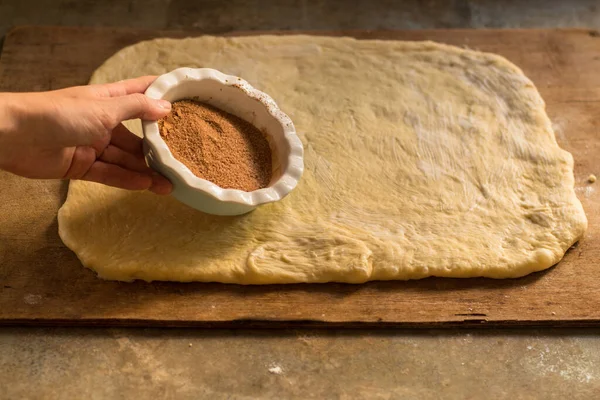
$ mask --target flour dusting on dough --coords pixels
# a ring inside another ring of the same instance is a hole
[[[309,36],[264,36],[227,38],[205,36],[186,39],[156,39],[122,49],[95,72],[92,83],[116,81],[141,75],[165,73],[179,67],[210,67],[243,77],[260,90],[270,94],[294,122],[305,146],[305,175],[296,190],[284,200],[239,217],[219,217],[202,214],[171,199],[146,193],[128,192],[83,181],[71,182],[67,201],[59,212],[59,232],[65,244],[75,251],[84,264],[106,279],[134,280],[214,281],[247,284],[342,281],[356,284],[370,280],[417,279],[429,276],[510,278],[545,269],[559,261],[570,246],[583,236],[587,223],[582,207],[574,192],[573,157],[559,147],[539,93],[519,69],[500,56],[427,42],[376,41]],[[139,121],[128,122],[128,126],[140,135]],[[588,185],[580,194],[589,197],[594,189]],[[568,143],[561,129],[561,143]]]

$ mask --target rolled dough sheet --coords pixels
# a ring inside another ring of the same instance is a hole
[[[92,83],[110,82],[146,74],[161,74],[181,66],[210,67],[245,78],[254,86],[270,94],[294,122],[306,148],[306,172],[298,188],[283,201],[262,207],[242,217],[219,217],[202,214],[172,199],[143,192],[129,192],[82,181],[71,181],[67,200],[58,214],[60,236],[87,267],[95,270],[102,279],[131,280],[211,281],[246,284],[341,281],[355,284],[371,280],[406,280],[431,276],[511,278],[547,268],[560,261],[567,249],[582,236],[588,222],[574,191],[572,155],[558,147],[543,101],[533,84],[518,68],[500,56],[427,42],[378,41],[306,36],[259,36],[236,38],[202,37],[179,40],[163,39],[143,42],[119,51],[94,73]],[[139,135],[139,120],[128,124]]]

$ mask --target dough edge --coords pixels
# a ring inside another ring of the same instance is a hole
[[[570,231],[571,237],[562,237],[562,246],[561,253],[540,247],[522,264],[510,266],[482,266],[471,265],[469,269],[456,268],[441,270],[431,273],[421,270],[403,270],[403,277],[382,275],[373,277],[368,273],[362,272],[339,275],[335,270],[328,274],[324,274],[313,280],[307,279],[306,275],[299,276],[292,273],[275,276],[258,273],[247,267],[243,274],[233,273],[225,276],[221,273],[192,276],[179,282],[216,282],[242,284],[275,284],[336,282],[349,283],[362,283],[373,280],[406,280],[421,279],[433,276],[453,278],[485,277],[497,279],[516,278],[549,268],[558,263],[571,246],[581,239],[587,227],[587,219],[580,201],[573,190],[571,192],[573,212],[572,217],[578,219],[573,221],[576,228]],[[129,280],[123,278],[122,271],[106,268],[85,251],[85,242],[79,242],[69,233],[68,222],[70,210],[75,201],[71,185],[80,183],[71,181],[66,201],[58,211],[59,234],[65,245],[75,253],[84,266],[96,272],[100,278],[112,280],[132,281],[138,279],[148,281],[173,280],[167,271],[164,275],[164,280],[157,271],[139,270],[135,271],[135,277]],[[405,49],[418,48],[422,50],[440,50],[457,54],[469,53],[478,58],[486,58],[516,72],[525,77],[521,69],[503,57],[493,53],[481,52],[429,41],[393,41],[400,48]],[[128,53],[134,54],[149,43],[175,43],[195,38],[176,39],[168,38],[158,38],[139,42],[122,49],[106,60],[92,75],[90,83],[96,82],[104,66],[111,63],[115,57],[123,57]],[[357,39],[345,37],[338,37],[329,39],[362,42],[390,42],[387,40]],[[573,157],[569,154],[569,186],[574,188]],[[540,111],[550,123],[543,104]],[[278,36],[265,35],[264,38],[273,38]],[[234,39],[238,37],[225,37],[225,39]],[[303,35],[293,35],[298,37]]]

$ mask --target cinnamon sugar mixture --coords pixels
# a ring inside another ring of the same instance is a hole
[[[174,157],[188,167],[196,176],[212,182],[223,188],[239,189],[247,192],[266,187],[270,182],[272,174],[272,154],[267,140],[259,129],[238,117],[204,103],[192,100],[181,100],[173,103],[171,113],[164,118],[158,121],[161,136],[168,146]]]

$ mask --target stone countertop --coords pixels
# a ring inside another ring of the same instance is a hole
[[[0,399],[140,398],[181,399],[327,398],[512,399],[592,399],[600,392],[600,329],[490,330],[246,330],[55,328],[4,327],[0,329]],[[230,0],[226,2],[175,0],[107,0],[100,2],[89,0],[5,0],[0,3],[0,37],[13,25],[28,24],[100,26],[123,26],[157,29],[196,29],[211,33],[235,30],[305,29],[377,29],[579,27],[600,29],[600,2],[593,0],[563,1],[472,0],[431,1],[358,0],[351,6],[345,0],[284,0],[280,1]]]

